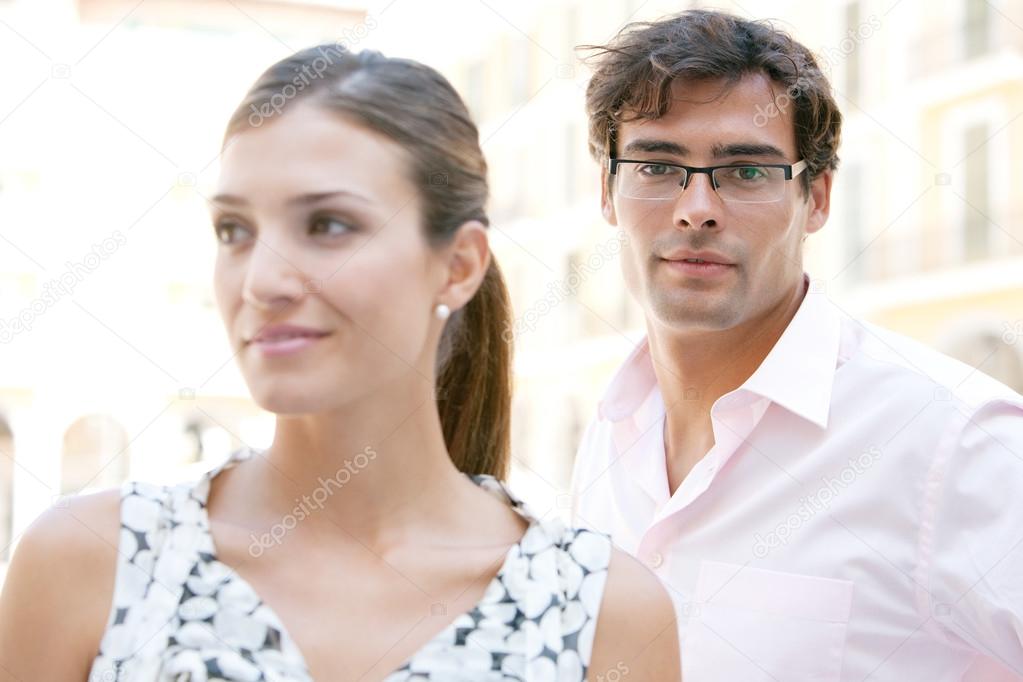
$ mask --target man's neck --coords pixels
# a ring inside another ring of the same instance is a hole
[[[805,289],[802,281],[799,287],[765,315],[727,330],[684,333],[666,329],[654,323],[648,325],[651,360],[666,410],[664,433],[666,463],[668,470],[669,491],[673,493],[692,469],[714,445],[711,408],[720,397],[740,387],[759,367],[787,328],[803,300]]]

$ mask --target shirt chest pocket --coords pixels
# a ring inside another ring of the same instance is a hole
[[[683,649],[684,679],[688,682],[714,682],[724,680],[741,680],[745,682],[839,682],[854,584],[850,581],[772,571],[725,563],[705,561],[701,563],[694,599],[694,607]]]

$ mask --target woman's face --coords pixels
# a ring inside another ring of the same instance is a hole
[[[292,105],[284,115],[232,136],[222,154],[218,190],[211,202],[213,223],[219,246],[214,279],[217,302],[242,373],[256,403],[277,414],[305,414],[334,410],[366,394],[384,390],[432,389],[434,356],[441,326],[431,314],[443,291],[446,277],[440,255],[428,246],[422,229],[420,196],[409,176],[409,160],[401,148],[387,138],[316,105],[303,102]]]

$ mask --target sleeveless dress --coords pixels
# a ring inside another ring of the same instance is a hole
[[[114,597],[106,629],[88,679],[92,682],[313,682],[303,656],[277,616],[247,582],[217,558],[206,508],[210,482],[220,472],[250,457],[254,451],[244,447],[196,481],[167,487],[131,481],[122,486],[121,525]],[[402,666],[385,678],[385,682],[420,680],[490,682],[533,681],[582,682],[585,678],[612,550],[608,536],[587,530],[568,529],[558,520],[540,520],[495,477],[473,475],[472,480],[530,521],[527,532],[510,550],[480,602],[454,620]]]

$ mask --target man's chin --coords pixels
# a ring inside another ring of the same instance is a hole
[[[698,300],[692,300],[693,296],[682,299],[654,301],[649,309],[661,327],[680,332],[706,332],[721,331],[734,327],[737,323],[737,309],[721,300],[712,301],[705,298]]]

